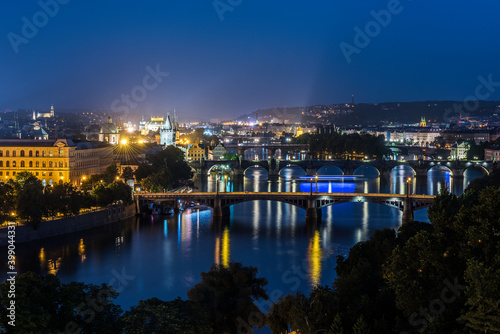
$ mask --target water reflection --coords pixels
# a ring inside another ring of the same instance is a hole
[[[321,281],[321,273],[322,253],[321,246],[320,231],[315,231],[309,242],[308,251],[309,278],[312,287],[320,286]]]

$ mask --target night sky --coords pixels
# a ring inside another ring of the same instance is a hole
[[[500,2],[488,0],[470,1],[437,1],[411,0],[395,1],[328,0],[308,1],[219,0],[107,1],[59,0],[57,13],[44,14],[38,1],[1,0],[0,5],[0,110],[23,108],[49,109],[52,103],[56,109],[74,109],[119,110],[132,113],[163,114],[175,108],[181,120],[230,118],[262,108],[350,102],[351,93],[355,95],[357,102],[368,102],[463,99],[474,94],[480,75],[500,82],[500,22],[498,18]],[[359,38],[355,44],[356,26],[364,32],[368,23],[370,40]],[[134,97],[126,103],[120,100],[122,95],[134,93]],[[490,100],[500,99],[500,87],[490,95]],[[350,55],[346,58],[341,46],[349,44]],[[380,23],[376,23],[373,13],[382,11]],[[161,73],[156,75],[158,82],[149,74],[158,68]],[[43,0],[39,3],[53,4],[55,0]],[[35,22],[37,31],[29,29]],[[52,4],[47,11],[55,11]]]

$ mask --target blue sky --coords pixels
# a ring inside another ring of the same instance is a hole
[[[0,3],[0,109],[35,108],[84,108],[104,110],[127,109],[132,113],[159,114],[176,109],[181,120],[228,118],[261,108],[349,102],[352,93],[358,102],[365,102],[464,99],[474,93],[480,75],[500,82],[499,3],[495,1],[426,1],[422,0],[382,1],[339,0],[297,1],[228,0],[100,1],[64,0],[18,1],[5,0]],[[355,44],[355,26],[365,33],[367,25],[372,29],[361,48]],[[348,62],[340,46],[342,42],[357,48]],[[149,74],[148,68],[167,73],[157,83]],[[373,13],[390,13],[390,22],[383,14],[384,24],[377,23]],[[42,4],[54,11],[54,3],[58,3],[57,13],[45,14]],[[24,28],[26,21],[39,31],[34,32]],[[121,96],[135,95],[127,105]],[[499,88],[489,98],[500,100]]]

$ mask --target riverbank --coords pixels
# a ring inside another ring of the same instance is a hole
[[[16,244],[67,234],[93,228],[122,220],[131,217],[135,215],[135,204],[125,206],[121,205],[111,206],[98,211],[81,214],[77,216],[54,220],[41,222],[39,227],[35,231],[31,226],[25,225],[16,226],[15,233],[15,240]],[[0,247],[8,245],[7,232],[7,227],[0,230]]]

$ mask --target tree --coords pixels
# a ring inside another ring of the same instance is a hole
[[[332,323],[328,332],[328,334],[344,334],[344,332],[342,324],[342,319],[341,314],[336,314],[336,315]]]
[[[103,174],[101,174],[101,179],[106,185],[110,184],[115,181],[119,173],[118,169],[115,163],[112,163],[111,165],[107,167]]]
[[[158,172],[152,174],[146,178],[142,180],[142,184],[143,188],[151,192],[161,192],[169,188],[172,184],[172,176],[169,169],[163,168]]]
[[[121,176],[122,179],[127,180],[134,179],[134,173],[130,166],[129,168],[128,166],[124,168],[122,173]]]
[[[92,191],[92,195],[95,199],[96,204],[103,207],[109,205],[113,203],[115,199],[112,189],[109,188],[102,184],[98,184]]]
[[[10,282],[6,281],[0,285],[0,328],[7,332],[24,333],[54,333],[58,332],[85,333],[107,333],[116,334],[121,333],[121,326],[119,320],[121,309],[112,302],[119,295],[113,288],[104,284],[99,286],[95,285],[73,282],[67,284],[61,283],[55,275],[42,276],[29,271],[15,277],[16,313],[16,327],[7,325],[8,320],[7,316],[11,298],[9,298]]]
[[[126,184],[121,181],[115,181],[109,185],[109,187],[112,192],[114,196],[114,200],[116,201],[120,201],[126,204],[127,204],[131,203],[132,199],[132,189]]]
[[[353,327],[353,334],[369,334],[370,332],[370,330],[364,319],[363,315],[361,315]]]
[[[174,334],[178,333],[193,334],[208,334],[212,333],[210,326],[204,323],[201,312],[189,301],[184,301],[179,298],[172,301],[163,301],[157,298],[149,298],[151,299],[139,301],[138,306],[134,306],[121,317],[124,325],[124,331],[126,334],[131,333]]]
[[[43,191],[43,187],[41,181],[32,175],[25,179],[24,179],[17,194],[17,212],[20,217],[27,220],[28,224],[35,228],[37,228],[41,221],[43,209],[45,204],[42,191]]]
[[[149,164],[145,163],[140,163],[138,167],[134,173],[137,180],[137,181],[141,182],[141,181],[157,171],[157,168],[156,168]]]
[[[254,267],[245,267],[240,263],[230,263],[227,268],[223,266],[214,264],[211,268],[209,272],[201,274],[202,280],[187,292],[189,300],[193,301],[200,309],[205,311],[206,317],[206,321],[210,323],[215,333],[222,333],[226,332],[233,333],[243,330],[250,333],[252,327],[256,327],[261,328],[264,324],[264,315],[254,303],[254,300],[261,298],[266,300],[269,299],[263,287],[268,284],[266,278],[257,278],[258,269]]]
[[[273,303],[268,312],[266,318],[266,322],[269,326],[272,333],[276,333],[280,334],[284,333],[288,333],[289,324],[292,322],[292,309],[295,304],[295,295],[289,294],[285,296],[278,299],[276,303]]]
[[[6,220],[7,217],[10,216],[11,212],[15,210],[16,199],[15,194],[15,190],[12,184],[0,182],[0,223]]]

